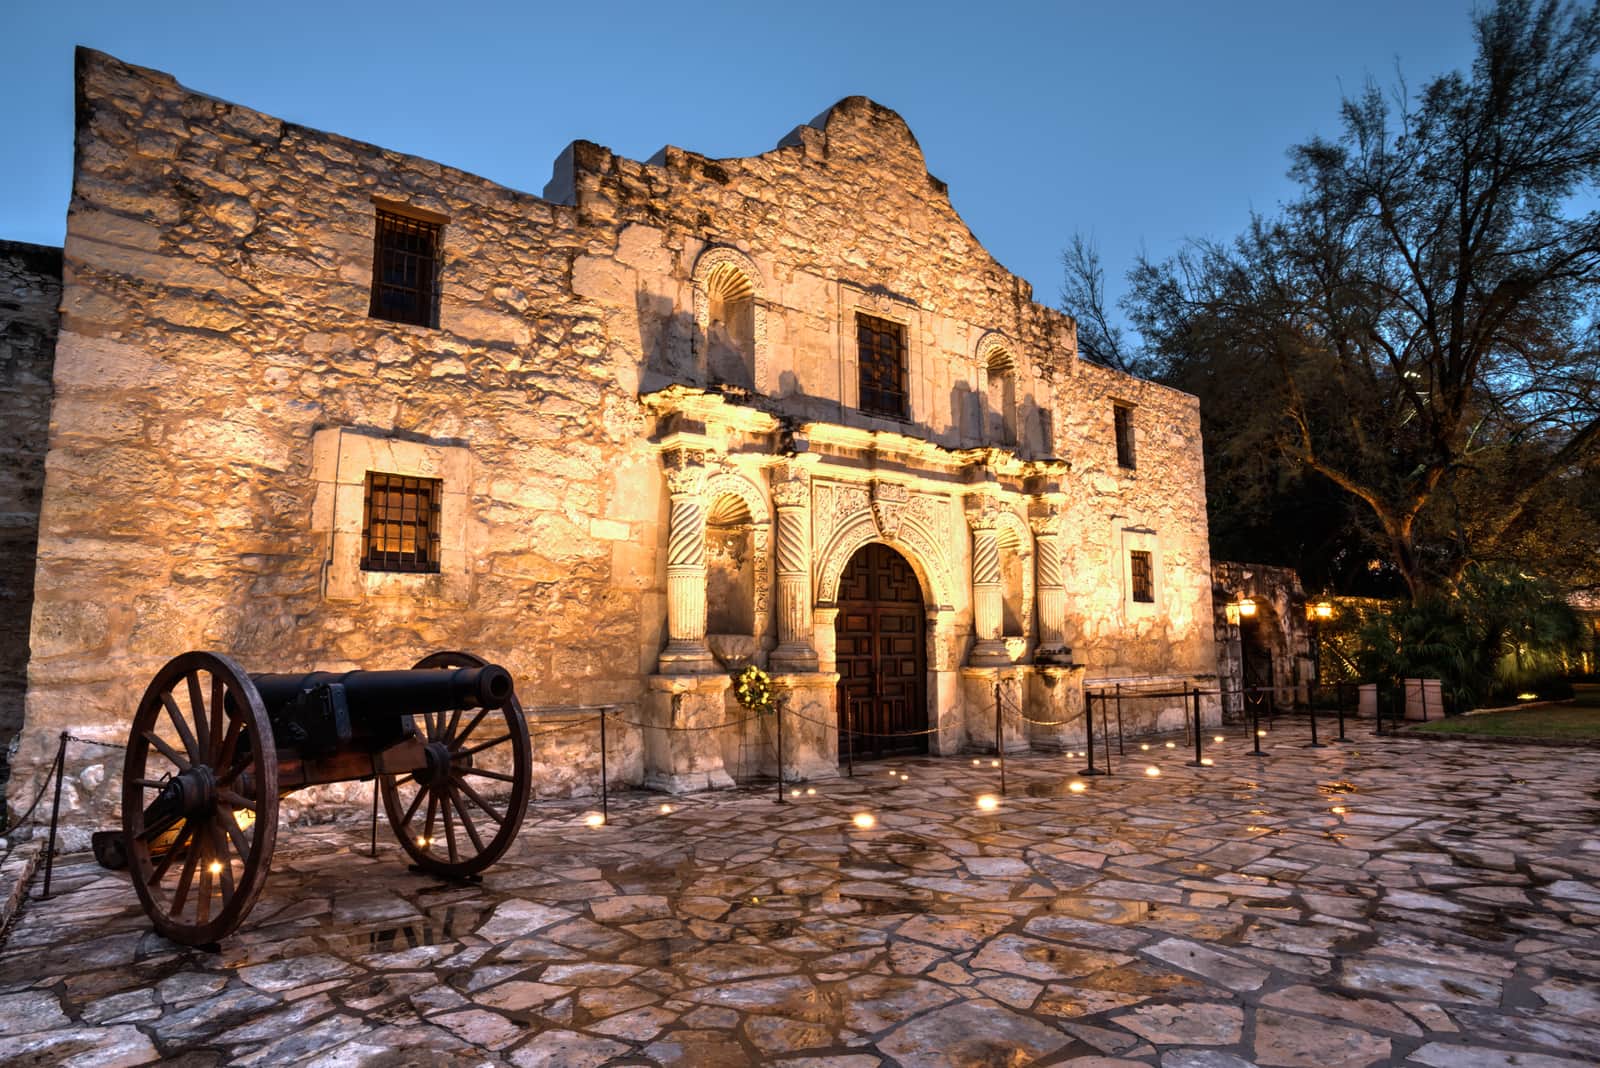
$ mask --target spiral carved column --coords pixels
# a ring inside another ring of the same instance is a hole
[[[705,555],[706,525],[702,495],[706,476],[702,454],[686,450],[675,450],[664,455],[664,468],[670,494],[669,523],[667,542],[668,643],[659,660],[661,674],[692,674],[713,670],[715,665],[706,642],[706,599],[707,571]]]
[[[967,521],[972,530],[972,589],[974,632],[977,640],[970,659],[973,664],[1010,662],[1004,644],[1000,641],[1002,622],[1002,590],[997,526],[1000,508],[999,502],[990,496],[970,498],[967,503]]]
[[[770,657],[774,666],[787,671],[817,671],[818,658],[812,642],[810,511],[811,494],[809,474],[802,468],[791,464],[773,471],[773,499],[777,515],[776,526],[777,618],[779,644]]]
[[[1060,541],[1060,514],[1058,508],[1047,502],[1036,502],[1030,508],[1030,525],[1035,537],[1035,586],[1039,642],[1036,659],[1043,661],[1065,662],[1070,660],[1070,650],[1065,647],[1065,617],[1066,599]]]

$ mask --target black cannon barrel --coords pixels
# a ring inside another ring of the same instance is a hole
[[[406,670],[253,674],[251,678],[269,714],[275,716],[304,693],[325,685],[342,685],[353,722],[386,715],[435,713],[450,710],[502,706],[513,691],[513,679],[507,670],[495,664],[476,668],[411,669]]]

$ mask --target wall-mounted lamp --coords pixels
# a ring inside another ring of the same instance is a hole
[[[1321,600],[1307,606],[1307,618],[1313,620],[1324,621],[1332,618],[1334,614],[1334,606],[1328,600]]]
[[[1255,601],[1250,598],[1242,598],[1238,605],[1239,615],[1243,618],[1253,618],[1257,612],[1257,607]]]

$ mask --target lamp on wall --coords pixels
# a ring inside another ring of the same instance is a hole
[[[1334,614],[1334,606],[1328,600],[1320,600],[1307,606],[1307,620],[1324,621],[1331,619]]]
[[[1239,615],[1243,618],[1253,618],[1257,612],[1257,606],[1254,600],[1250,598],[1244,598],[1239,601],[1238,607]]]

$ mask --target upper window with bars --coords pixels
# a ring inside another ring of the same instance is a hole
[[[859,393],[858,408],[863,412],[901,419],[909,418],[908,397],[906,327],[901,323],[864,314],[857,314],[857,329],[859,373]]]
[[[1141,603],[1154,603],[1154,579],[1152,553],[1146,550],[1131,550],[1130,555],[1131,600]]]
[[[435,573],[440,571],[440,515],[442,480],[369,471],[366,476],[362,559],[362,570]]]
[[[381,209],[376,212],[375,238],[370,317],[430,327],[438,326],[437,281],[442,224]]]

